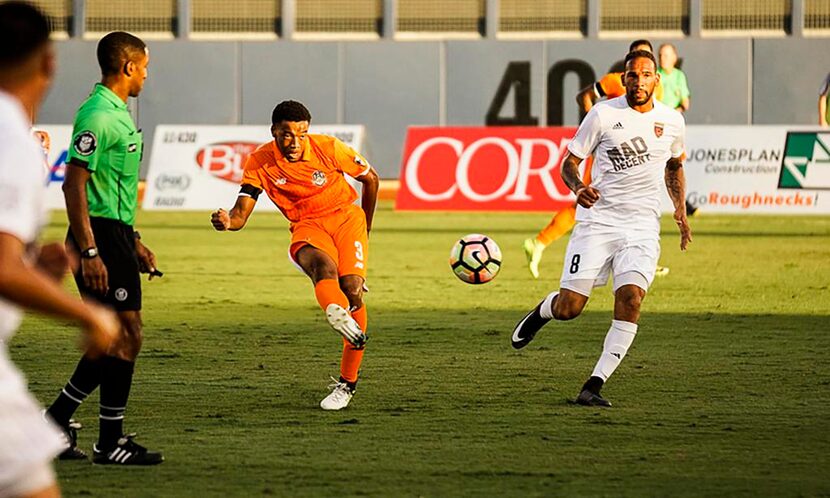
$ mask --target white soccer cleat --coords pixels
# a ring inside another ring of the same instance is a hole
[[[523,249],[527,259],[528,267],[534,279],[538,279],[540,275],[539,270],[539,265],[546,246],[534,238],[525,239],[523,245]]]
[[[320,407],[324,410],[329,410],[334,411],[343,409],[347,407],[354,394],[354,392],[347,383],[341,380],[337,380],[332,377],[333,384],[328,387],[332,389],[331,393],[320,402]]]
[[[348,341],[356,348],[362,348],[365,344],[367,337],[346,309],[332,302],[326,309],[326,317],[328,322],[332,328]]]

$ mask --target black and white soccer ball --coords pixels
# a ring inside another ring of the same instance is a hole
[[[455,275],[464,282],[472,284],[481,284],[486,283],[494,279],[500,270],[502,258],[501,250],[494,240],[482,234],[469,234],[458,240],[452,248],[449,259],[450,265]]]

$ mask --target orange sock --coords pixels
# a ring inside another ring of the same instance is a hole
[[[348,310],[349,307],[348,300],[340,288],[339,282],[334,279],[323,279],[318,281],[314,289],[317,300],[322,309],[325,311],[328,305],[334,303],[339,305]]]
[[[546,246],[560,238],[571,230],[575,224],[576,205],[572,205],[557,213],[546,227],[542,229],[536,237],[537,240]]]
[[[357,382],[359,369],[363,358],[364,348],[359,349],[355,349],[348,341],[344,340],[343,350],[341,360],[341,377],[348,382]],[[352,312],[352,316],[364,332],[366,332],[368,320],[365,303],[361,308]]]

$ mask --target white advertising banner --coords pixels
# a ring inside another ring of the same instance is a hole
[[[272,139],[268,125],[243,126],[160,125],[156,127],[143,204],[143,209],[154,210],[174,209],[187,210],[211,210],[221,207],[229,208],[236,200],[246,158],[260,145]],[[335,136],[348,145],[360,152],[363,144],[364,130],[363,125],[312,125],[309,132]],[[257,209],[277,210],[264,194],[257,203]]]
[[[830,214],[830,132],[812,127],[784,126],[688,126],[687,130],[686,147],[687,157],[684,169],[687,182],[687,199],[705,213],[826,214]],[[667,195],[663,204],[665,212],[673,211]]]

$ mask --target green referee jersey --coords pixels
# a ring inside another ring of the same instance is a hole
[[[77,111],[74,122],[72,143],[69,148],[67,163],[71,160],[85,164],[91,175],[86,187],[89,215],[117,220],[128,225],[134,224],[137,201],[140,163],[143,151],[142,133],[136,128],[125,102],[105,86],[99,83]]]

